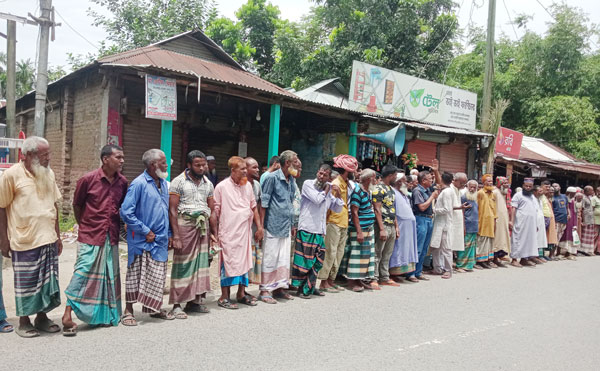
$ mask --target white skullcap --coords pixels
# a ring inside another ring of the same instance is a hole
[[[568,193],[576,193],[577,191],[577,189],[575,187],[571,186],[567,188],[566,191]]]
[[[401,173],[397,173],[396,177],[395,182],[399,181],[404,178],[405,178],[405,174],[400,172]]]
[[[206,160],[209,161],[214,161],[215,159],[215,157],[211,155],[207,156],[206,155]]]

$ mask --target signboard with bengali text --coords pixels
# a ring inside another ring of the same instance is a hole
[[[477,95],[471,92],[429,81],[358,61],[354,61],[353,65],[348,107],[353,110],[393,117],[403,118],[440,125],[471,130],[475,130],[477,99]]]
[[[145,78],[145,89],[146,93],[145,100],[145,117],[155,119],[177,121],[177,101],[176,80],[174,79],[150,75],[147,74]]]
[[[501,127],[499,127],[498,132],[496,138],[495,149],[495,153],[505,155],[515,159],[519,159],[520,151],[523,138],[523,134],[517,131]]]

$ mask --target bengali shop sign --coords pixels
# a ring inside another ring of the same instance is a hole
[[[176,80],[174,79],[150,75],[147,74],[145,80],[145,92],[146,104],[145,117],[155,119],[177,121],[177,103]]]
[[[475,130],[476,117],[477,95],[471,92],[436,83],[354,60],[348,105],[350,109],[387,116],[404,118],[446,126],[471,130]]]
[[[519,158],[521,146],[523,138],[523,134],[517,131],[516,131],[501,127],[500,126],[496,138],[495,149],[495,153],[509,156],[512,158],[517,159]]]

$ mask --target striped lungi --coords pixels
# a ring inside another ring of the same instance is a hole
[[[261,278],[260,291],[271,291],[282,288],[289,288],[290,256],[291,236],[281,238],[273,236],[267,231],[264,241],[263,248],[263,257],[261,271]]]
[[[58,259],[56,243],[52,243],[26,251],[12,251],[12,259],[14,274],[15,297],[16,303],[16,316],[28,316],[42,312],[47,313],[60,305],[60,292],[58,278]]]
[[[581,243],[578,249],[580,251],[589,254],[593,254],[594,250],[595,238],[596,232],[596,228],[594,224],[582,224],[581,229]]]
[[[409,263],[406,265],[401,266],[397,267],[394,267],[389,269],[390,276],[395,276],[402,275],[414,272],[416,269],[416,263]]]
[[[210,291],[209,251],[209,244],[208,233],[201,235],[201,230],[197,228],[194,222],[188,221],[180,217],[178,220],[179,234],[181,241],[181,249],[175,249],[173,252],[173,263],[172,265],[169,304],[180,304],[194,301],[199,304],[199,296]]]
[[[145,313],[152,313],[159,312],[163,303],[163,292],[166,278],[167,268],[167,262],[160,262],[153,259],[150,251],[145,251],[140,255],[135,256],[133,263],[128,267],[126,277],[126,303],[133,303],[138,302],[142,304],[142,311]]]
[[[3,261],[3,257],[0,253],[0,322],[6,319],[8,317],[7,316],[3,300],[2,289],[2,273]]]
[[[304,295],[311,295],[316,285],[318,274],[323,265],[325,254],[325,244],[323,235],[299,230],[296,235],[294,256],[293,258],[291,275],[292,281],[292,285],[298,287]]]
[[[360,244],[357,239],[357,231],[352,227],[348,228],[349,234],[344,256],[340,265],[340,271],[345,278],[350,279],[374,279],[375,275],[375,255],[374,232],[374,226],[362,228],[364,239]]]
[[[489,237],[479,236],[478,235],[476,245],[476,262],[485,262],[489,260],[494,260],[494,252],[492,251],[493,245],[493,238]]]
[[[66,305],[71,307],[80,320],[91,325],[110,324],[114,326],[118,325],[122,313],[121,292],[121,286],[118,245],[111,246],[108,235],[103,246],[97,246],[81,243],[78,246],[77,259],[71,281],[65,292],[67,299]]]
[[[477,233],[466,233],[464,237],[464,243],[465,247],[464,251],[458,251],[457,254],[456,267],[466,269],[473,269],[475,262],[476,253],[477,245]]]

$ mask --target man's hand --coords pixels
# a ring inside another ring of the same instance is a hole
[[[325,188],[324,186],[323,190],[326,194],[329,193],[330,189],[331,189],[331,185],[329,184],[325,184]]]
[[[400,235],[399,229],[397,227],[396,229],[396,239],[399,239]]]
[[[151,243],[154,242],[156,236],[155,235],[151,230],[146,236],[146,241],[147,243]]]
[[[332,184],[331,188],[332,192],[332,195],[337,198],[340,198],[341,196],[341,191],[339,187],[337,185],[333,184]]]
[[[461,207],[463,210],[471,208],[471,205],[469,203],[465,202],[462,206],[461,204]]]
[[[174,236],[171,240],[171,247],[176,250],[180,250],[182,248],[182,244],[179,236]]]
[[[385,229],[385,228],[384,228],[380,230],[380,236],[379,236],[381,241],[386,241],[388,236],[387,237],[387,233]]]
[[[433,159],[435,160],[432,160],[432,163],[431,168],[433,172],[434,170],[434,172],[439,170],[439,163],[437,159]]]
[[[259,230],[258,228],[256,232],[255,233],[255,241],[258,243],[263,240],[264,236],[264,231],[261,227]]]
[[[210,239],[211,245],[218,245],[219,243],[218,237],[213,234],[210,234]]]
[[[361,245],[364,241],[364,236],[362,231],[358,231],[357,234],[357,240]]]
[[[170,237],[168,239],[168,250],[172,249],[173,247],[173,239],[174,238]]]
[[[0,251],[3,257],[10,258],[11,256],[10,251],[11,253],[10,242],[7,237],[6,239],[2,238],[4,239],[0,240]],[[1,266],[0,268],[1,270]]]
[[[62,241],[59,236],[59,238],[56,242],[57,254],[59,257],[62,253],[63,249],[63,245]]]
[[[509,222],[509,229],[512,230],[513,228],[513,222],[511,222],[513,221]]]
[[[291,231],[291,235],[292,239],[295,239],[297,231],[297,227],[292,227]]]
[[[435,199],[434,200],[438,198],[440,191],[436,189],[432,194],[431,196]]]

